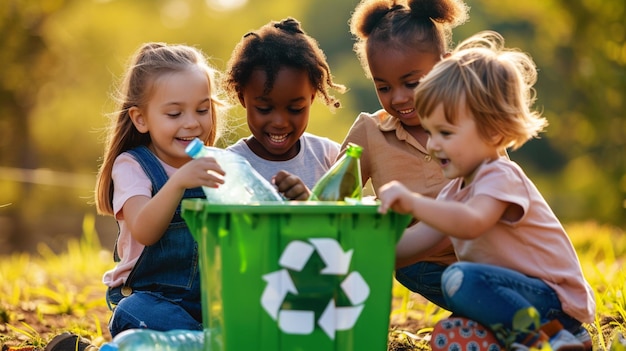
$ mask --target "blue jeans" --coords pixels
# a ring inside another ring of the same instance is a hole
[[[419,294],[430,301],[443,308],[449,310],[443,295],[441,284],[442,275],[447,266],[430,262],[419,262],[397,269],[395,273],[396,280],[410,290]]]
[[[458,262],[449,266],[444,272],[442,278],[443,294],[447,305],[454,314],[460,315],[476,321],[487,327],[502,325],[507,332],[513,330],[512,322],[515,313],[521,309],[533,307],[539,312],[541,324],[557,318],[566,329],[573,331],[580,327],[581,323],[563,312],[561,303],[555,291],[540,279],[527,276],[516,271],[501,267],[485,264],[466,262]],[[520,341],[526,336],[520,334],[515,341]]]
[[[122,299],[115,308],[112,316],[109,322],[109,327],[112,337],[127,329],[144,328],[161,331],[166,331],[176,329],[199,330],[203,330],[203,326],[197,315],[193,316],[188,312],[189,308],[185,306],[185,302],[180,300],[170,300],[157,293],[146,291],[136,291],[131,295]]]

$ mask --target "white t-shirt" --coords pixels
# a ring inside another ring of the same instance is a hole
[[[274,161],[266,160],[256,155],[245,142],[245,138],[240,139],[234,144],[226,148],[246,158],[251,166],[272,184],[272,179],[278,171],[284,170],[299,177],[310,190],[334,163],[339,153],[340,147],[339,143],[333,141],[327,138],[318,136],[308,133],[304,133],[300,139],[301,146],[300,151],[294,158],[284,161]]]

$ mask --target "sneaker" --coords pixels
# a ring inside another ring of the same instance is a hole
[[[562,324],[557,320],[555,319],[549,322],[548,322],[541,326],[541,331],[547,335],[549,339],[549,343],[553,351],[584,351],[586,350],[585,346],[577,337],[567,330],[563,328]]]
[[[95,351],[99,349],[88,341],[88,340],[78,335],[69,332],[65,332],[54,337],[48,344],[43,351]]]
[[[529,333],[525,339],[521,342],[515,342],[511,344],[509,349],[512,351],[527,351],[544,350],[549,343],[549,338],[543,330],[538,331]],[[549,346],[547,349],[550,350]]]
[[[565,329],[562,329],[549,338],[549,343],[553,351],[585,351],[586,349],[584,344],[575,336],[571,333]]]
[[[563,328],[562,324],[556,319],[542,325],[539,331],[528,336],[527,340],[521,343],[514,343],[510,349],[519,351],[534,350],[543,350],[548,343],[552,351],[585,351],[587,350],[583,342],[570,332]],[[580,338],[584,338],[583,333]],[[591,343],[590,336],[589,338],[589,343]]]
[[[584,346],[586,351],[592,351],[593,349],[593,345],[592,341],[591,336],[586,328],[580,325],[579,329],[572,333]]]

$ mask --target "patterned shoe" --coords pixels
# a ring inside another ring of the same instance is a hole
[[[452,317],[440,321],[435,325],[431,337],[430,344],[432,351],[497,351],[504,350],[499,343],[491,331],[478,323],[463,317]]]

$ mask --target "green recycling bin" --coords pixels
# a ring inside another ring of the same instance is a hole
[[[205,351],[318,351],[387,350],[387,344],[396,244],[411,217],[391,212],[384,215],[377,213],[378,204],[349,205],[342,202],[269,202],[241,205],[211,204],[203,199],[189,199],[182,202],[182,215],[199,247]]]

